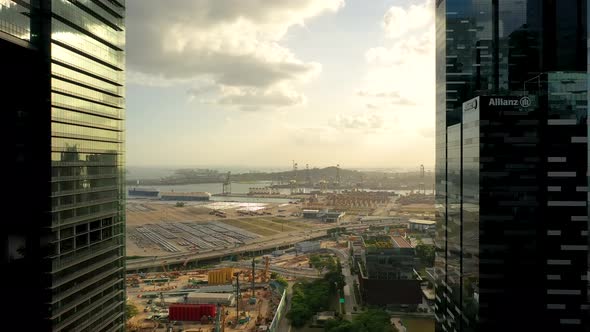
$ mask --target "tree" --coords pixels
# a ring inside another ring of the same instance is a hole
[[[130,303],[126,303],[126,314],[127,320],[128,320],[135,316],[139,313],[139,311],[135,305]]]
[[[287,288],[288,284],[288,281],[284,278],[281,276],[277,276],[275,279],[277,283],[279,283],[283,288]]]
[[[432,245],[418,244],[415,248],[416,253],[418,257],[424,265],[430,267],[434,266],[435,254],[435,247]]]
[[[353,319],[353,325],[358,329],[355,331],[362,332],[378,331],[389,332],[397,332],[397,329],[391,325],[390,320],[390,315],[383,310],[379,309],[371,309],[358,315]]]
[[[362,313],[354,317],[353,322],[345,320],[331,320],[327,321],[324,327],[325,332],[371,332],[375,331],[386,332],[399,332],[390,322],[390,315],[383,310],[377,309],[372,309]]]

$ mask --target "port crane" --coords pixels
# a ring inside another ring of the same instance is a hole
[[[229,171],[228,170],[225,181],[223,183],[222,189],[222,193],[223,195],[227,195],[231,194],[231,172]]]

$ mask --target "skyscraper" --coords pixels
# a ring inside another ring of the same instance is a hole
[[[588,288],[588,152],[587,1],[511,0],[437,0],[436,5],[437,108],[436,113],[436,194],[437,222],[435,274],[437,331],[514,331],[528,329],[563,331],[587,331],[589,325]]]
[[[33,325],[44,331],[123,331],[125,322],[124,245],[124,90],[125,0],[0,0],[0,110],[11,115],[13,132],[5,138],[14,148],[15,165],[6,175],[15,185],[4,187],[6,197],[0,242],[1,281],[2,295],[9,300],[1,327],[18,326],[20,330],[30,330]]]

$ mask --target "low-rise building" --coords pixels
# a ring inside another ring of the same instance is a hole
[[[409,229],[412,231],[426,231],[430,229],[434,229],[436,225],[436,221],[432,220],[413,219],[409,219]]]
[[[232,293],[199,293],[195,292],[193,293],[189,293],[186,298],[186,303],[197,304],[219,304],[227,306],[234,306],[236,302],[235,299],[235,295]]]
[[[311,209],[304,209],[302,212],[303,219],[304,218],[318,218],[319,212],[320,212],[319,210]]]
[[[295,244],[295,248],[297,252],[304,253],[310,252],[317,251],[321,249],[321,242],[319,241],[306,241]]]
[[[327,211],[323,213],[320,216],[323,222],[334,223],[339,223],[342,218],[345,214],[345,212],[333,211]]]
[[[331,319],[335,319],[337,317],[336,316],[335,312],[331,311],[326,311],[322,312],[318,312],[315,316],[314,314],[312,325],[317,326],[322,326],[326,323],[325,322]]]
[[[414,280],[413,273],[417,260],[414,249],[409,241],[400,236],[378,235],[369,235],[362,238],[363,249],[362,263],[358,265],[361,272],[359,280],[361,295],[367,304],[399,308],[415,308],[422,300],[422,294],[419,280]]]

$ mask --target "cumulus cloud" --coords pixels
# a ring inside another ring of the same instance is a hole
[[[434,20],[434,13],[432,1],[429,0],[420,4],[413,4],[406,8],[398,6],[392,6],[385,14],[382,22],[382,26],[385,31],[387,36],[391,38],[397,38],[402,37],[411,32],[422,29],[432,24]]]
[[[263,90],[252,88],[237,88],[233,87],[223,89],[222,96],[217,101],[218,104],[233,105],[256,106],[274,106],[303,104],[306,100],[305,96],[293,90],[277,88],[272,88]]]
[[[356,92],[359,97],[376,99],[389,98],[389,104],[401,108],[412,105],[412,111],[426,109],[434,109],[435,84],[434,27],[434,7],[431,0],[424,0],[420,3],[407,6],[391,6],[382,19],[383,34],[387,37],[382,45],[377,45],[365,51],[365,59],[369,69],[362,82],[362,88]]]
[[[409,36],[408,38],[399,40],[389,47],[384,47],[382,46],[369,49],[365,55],[367,61],[372,64],[388,66],[389,65],[400,65],[407,61],[409,57],[428,55],[433,52],[434,38],[433,27],[426,32],[417,37],[415,36]]]
[[[293,98],[293,93],[287,94],[276,86],[290,86],[291,90],[296,84],[307,82],[321,72],[321,65],[317,62],[300,60],[291,50],[280,44],[288,29],[297,25],[302,26],[307,20],[329,12],[337,12],[344,4],[343,0],[269,0],[218,0],[176,1],[171,6],[170,1],[152,0],[128,2],[127,34],[132,36],[127,43],[128,69],[131,74],[142,78],[131,81],[135,83],[158,82],[162,85],[171,82],[207,77],[222,89],[233,87],[243,89],[232,97],[220,96],[221,104],[237,105],[241,100],[249,105],[256,99],[266,101],[266,105],[283,106],[297,104],[302,98]]]
[[[221,89],[217,86],[212,84],[206,84],[208,85],[204,85],[191,88],[187,90],[187,93],[192,96],[199,96],[208,94],[216,92],[217,92]]]

